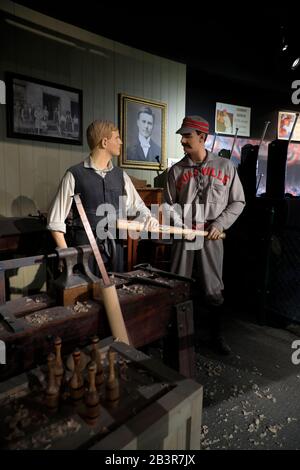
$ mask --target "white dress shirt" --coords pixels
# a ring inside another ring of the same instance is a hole
[[[66,233],[66,226],[65,221],[70,211],[72,204],[72,196],[74,195],[75,185],[75,180],[73,174],[67,170],[61,182],[56,195],[52,203],[48,212],[47,224],[47,228],[52,231],[56,231]],[[146,206],[136,190],[129,176],[124,171],[123,173],[125,187],[126,205],[126,211],[139,212],[142,220],[146,222],[152,219],[150,210]],[[94,167],[90,156],[84,160],[84,167],[89,168],[104,178],[106,174],[113,169],[113,165],[111,161],[106,169],[100,170]]]
[[[148,152],[150,147],[150,137],[148,138],[146,138],[140,134],[139,135],[139,141],[143,151],[146,160]]]

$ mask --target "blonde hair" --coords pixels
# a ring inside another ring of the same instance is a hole
[[[90,124],[87,129],[86,134],[87,140],[90,150],[94,149],[101,143],[102,139],[106,138],[110,139],[113,131],[117,131],[118,129],[113,122],[104,120],[96,120]]]

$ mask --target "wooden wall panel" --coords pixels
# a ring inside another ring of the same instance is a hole
[[[182,152],[179,138],[175,133],[185,113],[185,101],[186,69],[184,65],[137,50],[30,10],[7,0],[0,0],[1,17],[0,22],[1,38],[5,36],[5,44],[1,40],[0,49],[0,79],[4,78],[4,71],[8,70],[73,87],[83,89],[83,146],[76,146],[6,138],[6,125],[5,106],[1,105],[0,114],[0,216],[23,216],[30,207],[46,211],[67,168],[81,161],[89,153],[85,137],[86,126],[95,119],[107,118],[119,124],[118,107],[118,94],[123,93],[168,103],[166,147],[168,157],[182,157]],[[8,13],[15,15],[12,19],[17,22],[22,21],[33,29],[42,29],[55,38],[46,38],[13,26],[5,21]],[[152,185],[157,172],[152,170],[124,169],[131,175],[145,180]],[[53,39],[63,36],[68,41],[73,42],[74,46],[62,44]],[[118,160],[114,158],[114,163],[118,165]]]

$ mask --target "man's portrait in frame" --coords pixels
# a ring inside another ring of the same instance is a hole
[[[165,123],[166,105],[161,103],[145,100],[141,98],[132,97],[125,95],[121,95],[121,101],[120,105],[121,111],[120,119],[121,123],[121,131],[123,143],[123,150],[121,166],[148,169],[154,169],[165,168]]]

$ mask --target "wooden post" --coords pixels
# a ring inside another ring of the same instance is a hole
[[[0,305],[4,304],[6,300],[5,282],[5,271],[4,269],[0,267]]]

